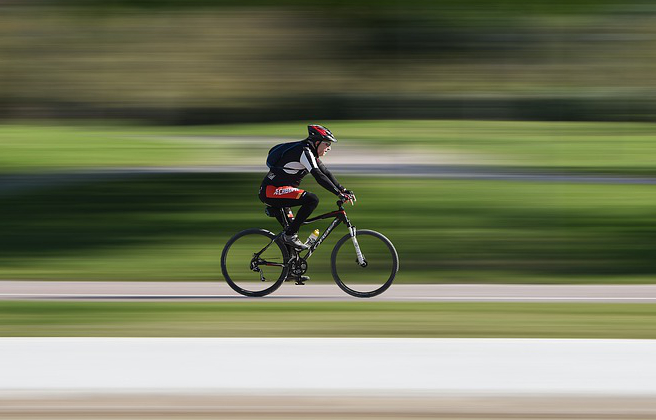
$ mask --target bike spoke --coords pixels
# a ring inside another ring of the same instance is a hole
[[[390,241],[379,233],[371,231],[359,231],[357,235],[357,242],[365,263],[361,265],[357,255],[356,248],[351,238],[347,236],[338,242],[332,256],[333,276],[340,287],[348,293],[360,297],[371,297],[383,292],[392,282],[398,269],[398,257]]]
[[[229,285],[238,292],[250,296],[262,296],[271,292],[284,280],[285,267],[283,262],[285,258],[281,247],[262,231],[256,229],[235,236],[227,245],[222,256],[222,268]]]

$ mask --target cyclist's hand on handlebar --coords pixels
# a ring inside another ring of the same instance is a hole
[[[356,200],[357,202],[355,195],[352,191],[346,190],[339,194],[339,200],[345,203],[350,201],[353,206]]]

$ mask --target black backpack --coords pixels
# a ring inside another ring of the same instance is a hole
[[[266,164],[269,169],[274,169],[278,168],[277,164],[286,152],[297,146],[305,141],[304,140],[300,141],[287,143],[282,143],[275,146],[270,149],[267,157]]]

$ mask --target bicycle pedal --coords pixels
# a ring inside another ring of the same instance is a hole
[[[311,279],[309,278],[311,277],[303,275],[299,277],[294,279],[296,285],[305,285],[305,282]],[[287,279],[290,280],[292,279]]]

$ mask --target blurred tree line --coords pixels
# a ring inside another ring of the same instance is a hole
[[[298,0],[57,0],[0,0],[0,119],[33,118],[101,118],[136,119],[165,124],[180,124],[315,119],[447,118],[649,121],[656,119],[656,4],[648,1],[580,0],[491,1],[487,0],[321,0],[309,2]]]

